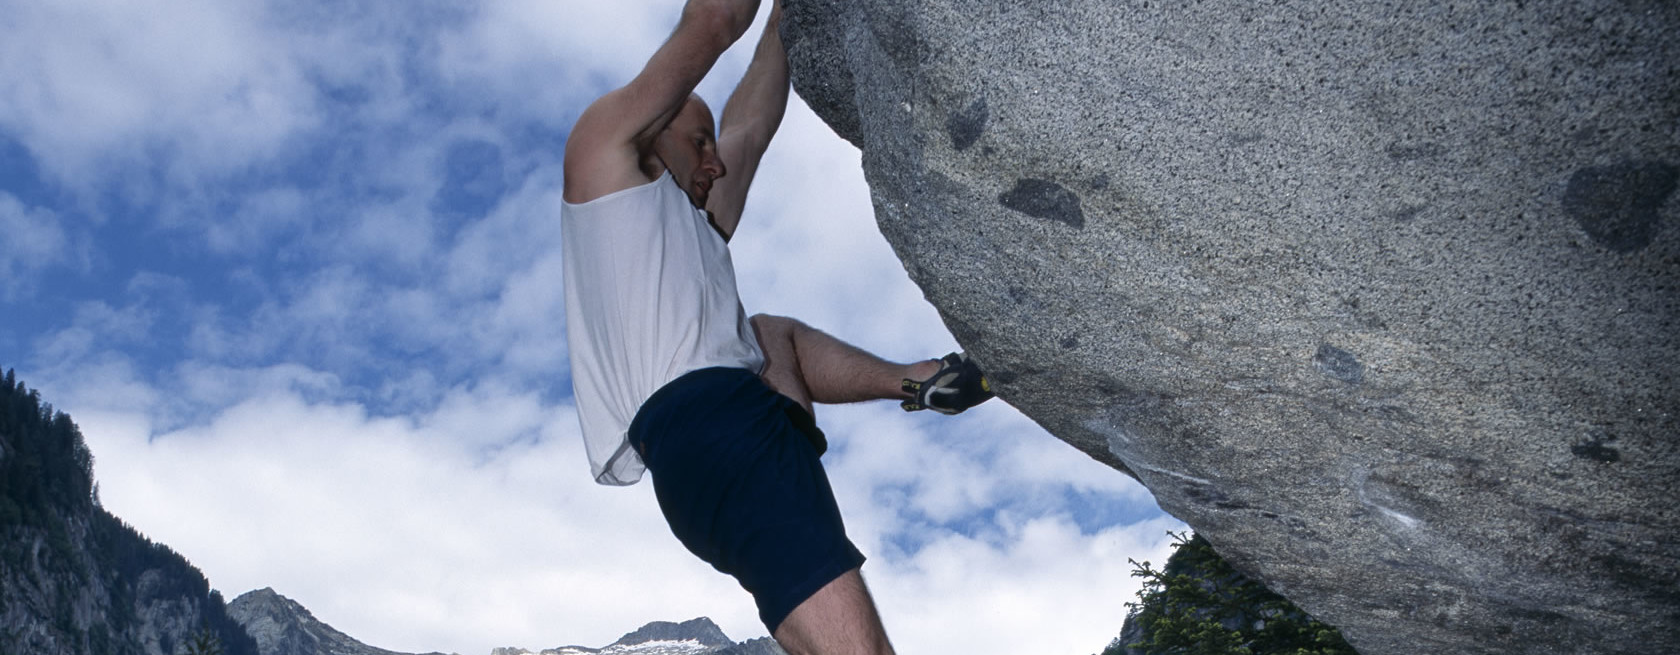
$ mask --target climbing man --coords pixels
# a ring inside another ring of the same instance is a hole
[[[858,570],[865,558],[849,540],[819,458],[827,443],[815,422],[811,404],[898,398],[906,408],[955,414],[992,397],[979,368],[962,354],[907,364],[890,363],[788,317],[747,316],[741,305],[727,242],[737,228],[754,173],[785,112],[789,89],[787,58],[778,34],[781,6],[776,0],[748,70],[728,100],[715,133],[711,109],[692,91],[729,46],[746,33],[758,10],[760,0],[688,0],[674,31],[631,82],[595,100],[578,119],[565,147],[562,227],[568,340],[578,410],[593,475],[602,484],[628,485],[650,471],[660,508],[681,544],[749,590],[771,635],[791,653],[891,653],[891,648]]]

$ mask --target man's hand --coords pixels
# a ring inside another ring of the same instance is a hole
[[[727,235],[733,234],[739,222],[747,195],[760,161],[784,117],[789,91],[789,75],[786,54],[779,35],[781,0],[774,0],[774,5],[750,66],[725,106],[718,139],[718,151],[729,173],[718,179],[707,202],[707,206],[720,230]]]
[[[653,141],[677,114],[689,96],[725,50],[745,33],[757,13],[760,0],[688,0],[675,31],[630,83],[601,97],[582,113],[568,138],[564,163],[566,181],[563,196],[567,202],[580,203],[654,180],[642,166],[652,150]]]

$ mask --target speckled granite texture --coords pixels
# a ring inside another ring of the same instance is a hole
[[[1396,3],[1078,0],[787,0],[784,26],[798,93],[862,153],[881,229],[959,340],[991,370],[1001,396],[1073,446],[1144,481],[1166,509],[1206,535],[1230,561],[1344,632],[1361,653],[1680,653],[1680,386],[1680,37],[1680,4],[1655,0]]]

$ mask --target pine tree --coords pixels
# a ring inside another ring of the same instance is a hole
[[[1280,596],[1233,569],[1200,534],[1187,539],[1183,534],[1173,534],[1177,542],[1167,564],[1159,570],[1133,560],[1133,576],[1145,579],[1137,603],[1129,603],[1130,610],[1122,637],[1112,642],[1102,655],[1357,655],[1334,628],[1321,623]]]
[[[195,606],[204,628],[196,637],[170,627],[157,636],[163,645],[180,643],[189,655],[257,655],[257,643],[227,615],[225,604],[198,569],[165,545],[150,540],[98,505],[92,472],[93,457],[73,420],[17,380],[14,370],[0,376],[0,527],[0,585],[28,585],[37,591],[20,595],[24,602],[7,606],[6,617],[32,627],[28,630],[0,629],[0,654],[38,652],[42,643],[59,643],[65,648],[57,652],[114,653],[141,652],[137,608],[141,605]],[[95,601],[95,613],[77,612],[76,599]],[[182,649],[165,646],[169,655],[179,655]]]
[[[223,655],[223,650],[219,639],[211,629],[206,626],[194,635],[192,641],[186,645],[185,655]]]

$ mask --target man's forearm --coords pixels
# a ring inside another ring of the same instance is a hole
[[[722,40],[722,47],[726,48],[746,33],[757,13],[761,0],[688,0],[684,7],[681,20],[685,22],[694,22],[708,26],[708,31]]]
[[[706,206],[725,235],[734,233],[744,207],[746,196],[759,164],[784,115],[789,93],[789,75],[785,52],[778,32],[781,7],[777,0],[745,76],[731,95],[725,107],[719,131],[718,152],[727,165],[728,174],[719,179]]]
[[[778,33],[782,2],[776,0],[763,33],[757,45],[753,59],[747,71],[725,106],[721,130],[744,129],[754,132],[752,142],[766,144],[777,129],[785,112],[789,89],[789,71],[784,48]]]

